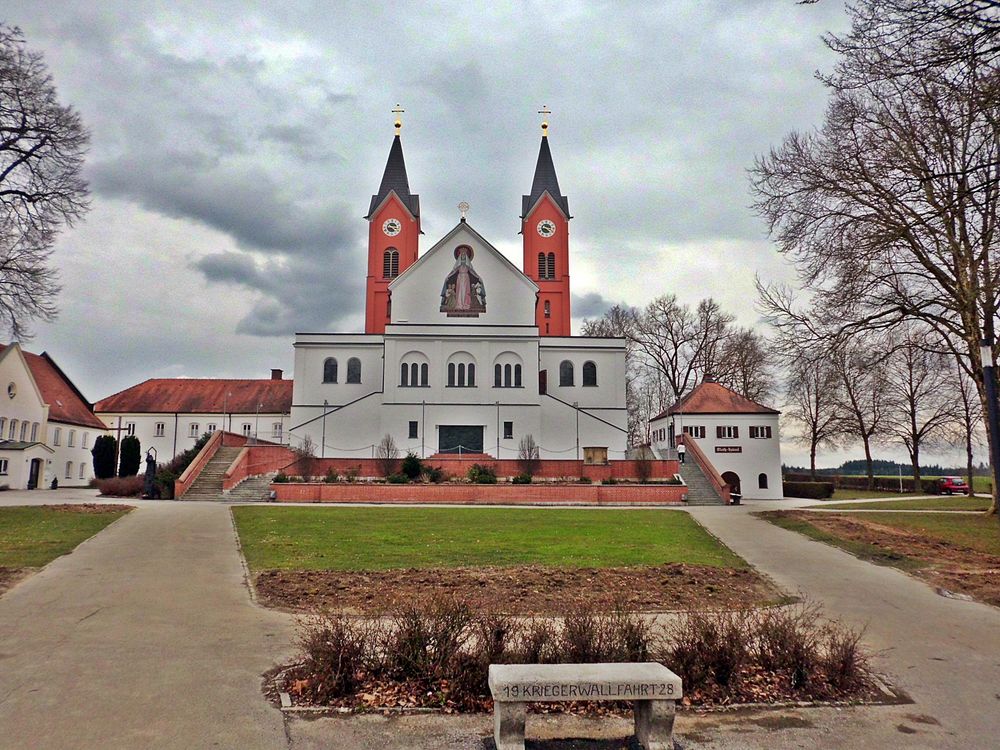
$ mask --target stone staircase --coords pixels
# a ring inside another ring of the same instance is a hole
[[[713,485],[704,474],[698,464],[693,461],[681,464],[679,472],[688,486],[687,504],[692,505],[721,505],[725,503],[716,491]]]
[[[181,500],[208,500],[221,501],[226,499],[222,492],[222,483],[225,472],[242,450],[242,447],[220,447],[212,458],[197,477],[190,488]]]
[[[269,500],[270,487],[274,474],[269,475],[249,477],[243,481],[223,496],[226,501],[235,502],[260,502]]]

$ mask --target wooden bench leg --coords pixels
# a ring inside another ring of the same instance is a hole
[[[494,737],[497,750],[525,750],[526,703],[503,702],[495,701],[494,706]]]
[[[675,700],[649,700],[647,701],[635,701],[633,705],[636,737],[643,750],[673,750],[672,732],[675,715]]]

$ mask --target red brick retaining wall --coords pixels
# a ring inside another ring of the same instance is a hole
[[[230,489],[249,476],[260,476],[281,470],[291,476],[301,476],[304,468],[293,452],[286,448],[274,446],[248,446],[245,452],[233,463],[224,481],[224,489]],[[638,480],[637,461],[616,460],[604,465],[591,465],[575,460],[541,460],[535,479],[551,479],[587,477],[596,482],[611,478],[622,480]],[[509,478],[520,473],[518,461],[510,459],[495,460],[489,457],[468,458],[455,456],[426,459],[426,464],[443,469],[450,476],[465,477],[470,467],[475,463],[487,464],[493,467],[498,477]],[[341,476],[355,470],[360,478],[381,478],[380,462],[371,458],[314,458],[311,470],[312,476],[323,477],[331,468]],[[649,462],[653,481],[669,479],[679,472],[678,461],[655,460]]]
[[[279,502],[366,503],[388,503],[498,504],[529,505],[545,504],[564,505],[579,504],[592,505],[680,505],[686,497],[687,487],[682,485],[584,485],[540,484],[523,485],[425,484],[401,485],[358,483],[317,484],[288,483],[271,485]]]

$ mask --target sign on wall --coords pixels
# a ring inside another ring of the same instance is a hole
[[[720,454],[729,453],[742,453],[742,446],[715,446],[715,452]]]

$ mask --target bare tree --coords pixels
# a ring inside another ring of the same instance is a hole
[[[715,376],[717,381],[747,398],[759,402],[767,401],[773,394],[775,383],[775,378],[769,344],[763,336],[750,328],[735,328],[727,335],[722,344],[722,353],[715,367]]]
[[[954,408],[947,429],[951,443],[963,445],[966,453],[968,486],[972,495],[974,475],[974,448],[981,444],[980,431],[983,424],[983,413],[974,382],[959,365],[951,370],[948,389]]]
[[[527,434],[519,440],[518,457],[518,466],[522,474],[533,475],[537,472],[540,465],[540,454],[538,446],[532,434]]]
[[[397,470],[399,455],[399,450],[392,435],[387,433],[375,448],[375,456],[380,472],[383,477],[388,477]]]
[[[785,417],[800,428],[797,436],[793,440],[809,447],[811,479],[816,480],[816,455],[820,448],[834,449],[841,434],[843,419],[841,410],[840,383],[836,372],[826,357],[802,357],[792,365],[787,387],[788,409]]]
[[[897,438],[906,448],[911,461],[915,490],[918,490],[921,477],[919,463],[921,448],[932,444],[938,439],[953,413],[948,384],[951,375],[945,356],[934,350],[926,336],[909,329],[898,341],[887,362],[888,406],[885,423],[887,435]]]
[[[297,458],[295,464],[299,471],[304,481],[308,482],[315,473],[315,443],[310,435],[306,434],[299,445],[291,448]]]
[[[53,320],[57,312],[55,300],[60,289],[55,270],[48,265],[58,231],[82,216],[87,207],[87,186],[80,173],[89,137],[74,109],[58,103],[54,85],[40,54],[28,50],[19,28],[0,24],[0,323],[17,340],[29,335],[27,324],[31,319]]]
[[[885,354],[868,339],[838,350],[831,358],[833,367],[839,380],[838,407],[842,417],[842,435],[851,440],[860,440],[864,448],[869,490],[874,488],[872,444],[883,424],[887,406],[887,388],[885,367],[881,361]]]
[[[766,218],[780,251],[792,259],[815,304],[806,311],[797,308],[790,290],[759,284],[764,312],[777,327],[829,341],[859,330],[892,330],[911,320],[927,326],[975,381],[982,406],[986,403],[979,341],[992,334],[1000,292],[1000,245],[995,236],[1000,218],[1000,73],[987,60],[995,37],[981,35],[974,22],[929,27],[919,45],[899,45],[899,35],[907,33],[897,0],[862,0],[848,8],[853,26],[848,34],[828,40],[841,59],[826,81],[831,93],[825,121],[815,133],[789,135],[781,146],[756,162],[752,175],[757,210]],[[930,56],[929,50],[947,50],[949,57]],[[1000,436],[988,435],[991,446]],[[956,7],[942,0],[934,5]]]

